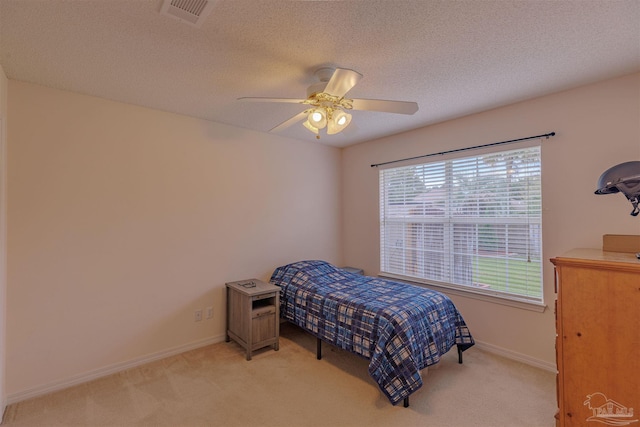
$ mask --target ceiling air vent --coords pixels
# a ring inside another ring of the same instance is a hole
[[[161,8],[160,13],[167,16],[178,19],[193,26],[200,27],[205,19],[211,12],[215,3],[218,0],[164,0]]]

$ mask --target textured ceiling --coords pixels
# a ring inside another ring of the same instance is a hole
[[[0,63],[9,78],[167,111],[264,132],[304,109],[296,104],[240,103],[237,98],[246,96],[305,98],[307,86],[316,82],[314,70],[325,65],[353,69],[365,75],[347,97],[416,101],[420,110],[413,116],[354,111],[352,125],[343,134],[322,136],[320,143],[345,146],[609,78],[640,71],[640,2],[636,0],[568,1],[487,0],[459,1],[295,1],[217,0],[212,13],[198,29],[159,13],[163,0],[0,0]],[[315,136],[299,124],[280,133],[284,136],[316,143]]]

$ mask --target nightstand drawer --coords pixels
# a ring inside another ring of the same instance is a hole
[[[275,315],[276,311],[276,309],[275,305],[267,305],[262,307],[254,308],[252,311],[252,318],[254,318],[263,316],[268,315],[270,314]]]
[[[276,333],[276,324],[277,320],[275,314],[275,307],[273,311],[256,314],[252,320],[252,345],[256,346],[260,346],[264,343],[272,343]]]

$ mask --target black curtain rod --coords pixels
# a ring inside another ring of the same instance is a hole
[[[372,164],[371,167],[376,167],[410,160],[447,154],[464,151],[481,148],[511,143],[532,139],[541,138],[546,137],[547,139],[552,136],[555,136],[555,132],[550,132],[550,133],[539,135],[504,141],[469,147],[451,150],[442,152],[434,153],[423,155],[402,159],[385,162],[376,164]]]

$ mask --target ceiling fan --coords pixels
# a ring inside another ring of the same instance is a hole
[[[338,133],[345,129],[351,122],[351,115],[348,110],[360,110],[384,112],[410,115],[418,111],[418,104],[414,102],[370,99],[353,99],[345,98],[346,93],[353,88],[363,76],[354,70],[337,68],[325,68],[317,69],[315,74],[320,81],[308,87],[306,99],[281,98],[249,97],[238,98],[242,101],[262,102],[299,103],[308,107],[303,111],[271,129],[270,132],[276,132],[287,128],[303,119],[307,119],[303,124],[308,130],[316,134],[316,138],[320,139],[319,130],[326,128],[326,133],[330,135]]]

